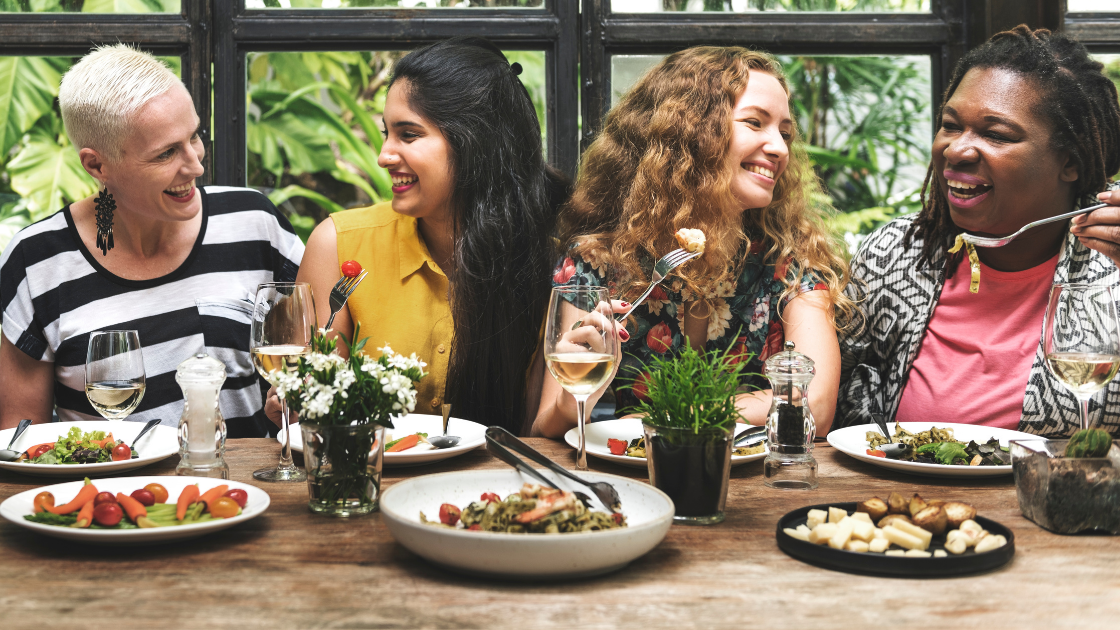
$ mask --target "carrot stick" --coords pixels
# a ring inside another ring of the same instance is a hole
[[[77,516],[77,519],[73,526],[79,528],[88,528],[92,522],[94,506],[94,500],[91,498],[82,506]]]
[[[207,503],[207,511],[209,511],[211,502],[224,495],[224,494],[228,489],[228,485],[219,485],[203,493],[198,499],[199,502]]]
[[[122,493],[117,493],[116,498],[118,502],[132,521],[136,522],[137,518],[147,515],[147,511],[145,506],[135,499]]]
[[[190,505],[198,501],[199,495],[199,489],[197,484],[193,484],[185,487],[177,501],[176,514],[177,520],[183,520]]]
[[[83,508],[87,502],[92,502],[98,493],[97,488],[92,484],[88,484],[83,487],[72,501],[60,506],[53,506],[43,505],[44,509],[49,512],[60,515],[70,514]]]
[[[388,448],[386,452],[399,452],[416,446],[419,440],[419,434],[413,434],[400,439],[395,442],[392,446]]]

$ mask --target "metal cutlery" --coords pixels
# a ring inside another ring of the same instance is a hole
[[[993,248],[1005,246],[1030,229],[1050,223],[1064,220],[1102,208],[1110,204],[1102,203],[1027,224],[1011,235],[1003,237],[981,237],[966,233],[961,234],[962,239],[966,242],[978,247]]]
[[[513,451],[546,467],[553,472],[583,485],[590,489],[602,504],[615,513],[621,511],[621,499],[612,485],[604,482],[589,482],[565,469],[523,442],[504,428],[493,425],[487,429],[485,434],[488,451],[503,461],[513,466],[520,471],[554,488],[559,489],[555,484],[526,464],[510,451]],[[586,506],[591,498],[580,492],[574,492]]]
[[[665,255],[655,263],[650,285],[642,295],[635,301],[631,303],[630,312],[634,311],[649,296],[653,289],[665,279],[672,270],[684,263],[701,255],[701,252],[691,252],[678,248]],[[625,315],[615,321],[622,325],[625,320]]]
[[[20,421],[15,430],[12,438],[7,448],[0,450],[0,461],[14,461],[21,455],[22,451],[12,450],[11,447],[32,422],[30,419],[24,419]]]
[[[330,329],[337,314],[346,303],[348,299],[360,283],[367,275],[367,271],[363,270],[358,276],[352,277],[348,277],[344,276],[338,280],[330,292],[329,299],[331,313],[325,328]]]
[[[136,436],[130,448],[131,452],[131,459],[137,459],[138,457],[135,447],[140,438],[142,437],[157,425],[161,423],[161,419],[151,419],[147,423]]]
[[[766,441],[767,437],[766,432],[766,427],[762,425],[750,427],[741,432],[734,438],[733,448],[748,448]]]
[[[888,459],[899,459],[904,456],[909,454],[912,449],[911,445],[900,443],[895,443],[887,427],[884,417],[878,414],[872,414],[873,419],[890,443],[878,446],[878,450],[882,451]]]
[[[444,403],[441,409],[442,411],[443,431],[442,435],[427,438],[427,441],[434,447],[438,449],[450,448],[456,446],[462,439],[458,436],[448,436],[447,433],[451,405]]]

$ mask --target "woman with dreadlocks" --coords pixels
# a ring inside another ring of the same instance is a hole
[[[1083,46],[1063,35],[1021,26],[993,37],[959,61],[944,97],[919,214],[896,219],[870,235],[852,261],[849,293],[863,305],[864,325],[841,340],[842,368],[836,426],[870,423],[872,414],[898,421],[943,421],[979,424],[1047,435],[1067,435],[1079,428],[1079,402],[1046,371],[1039,341],[1049,290],[1056,281],[1118,285],[1117,264],[1120,260],[1120,191],[1109,192],[1109,177],[1120,171],[1120,110],[1116,88]],[[1056,222],[1029,231],[1002,248],[976,248],[980,283],[975,287],[968,255],[952,249],[958,233],[1007,236],[1026,224],[1099,201],[1111,205],[1068,222]],[[1091,423],[1120,434],[1120,382],[1114,380],[1090,408]]]

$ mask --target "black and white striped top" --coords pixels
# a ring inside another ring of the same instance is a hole
[[[174,374],[179,363],[200,350],[225,363],[228,375],[218,400],[230,437],[265,436],[270,425],[262,411],[262,381],[254,371],[249,353],[250,315],[256,286],[262,282],[294,280],[305,248],[288,221],[264,195],[252,189],[212,186],[200,188],[203,216],[200,233],[184,264],[167,276],[143,281],[123,280],[104,269],[80,240],[68,207],[18,232],[0,259],[0,308],[3,312],[2,331],[7,339],[32,358],[54,363],[56,377],[54,396],[61,421],[101,419],[84,394],[84,368],[90,332],[109,329],[137,329],[145,361],[146,391],[143,400],[128,421],[144,421],[159,417],[165,425],[178,426],[184,399]]]

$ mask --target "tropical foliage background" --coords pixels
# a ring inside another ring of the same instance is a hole
[[[402,52],[370,52],[255,53],[248,56],[248,184],[264,191],[285,211],[303,237],[331,212],[388,199],[392,195],[387,173],[376,165],[381,143],[380,121],[389,69]],[[928,158],[931,124],[928,61],[911,57],[786,56],[781,58],[790,78],[796,113],[816,168],[826,186],[827,202],[839,210],[832,224],[854,247],[867,232],[898,214],[917,210],[918,192]],[[94,191],[96,183],[83,171],[63,129],[57,103],[58,82],[76,57],[0,57],[0,249],[21,228]],[[804,9],[831,10],[920,10],[925,0],[664,0],[660,10]],[[179,0],[0,0],[1,11],[62,11],[117,12],[179,11]],[[508,51],[506,55],[526,68],[521,77],[545,121],[544,53],[531,51]],[[455,5],[455,0],[255,0],[260,6],[346,6]],[[474,0],[472,6],[539,6],[539,0]],[[1120,86],[1120,55],[1102,58]],[[170,66],[178,72],[178,58],[166,58]]]

